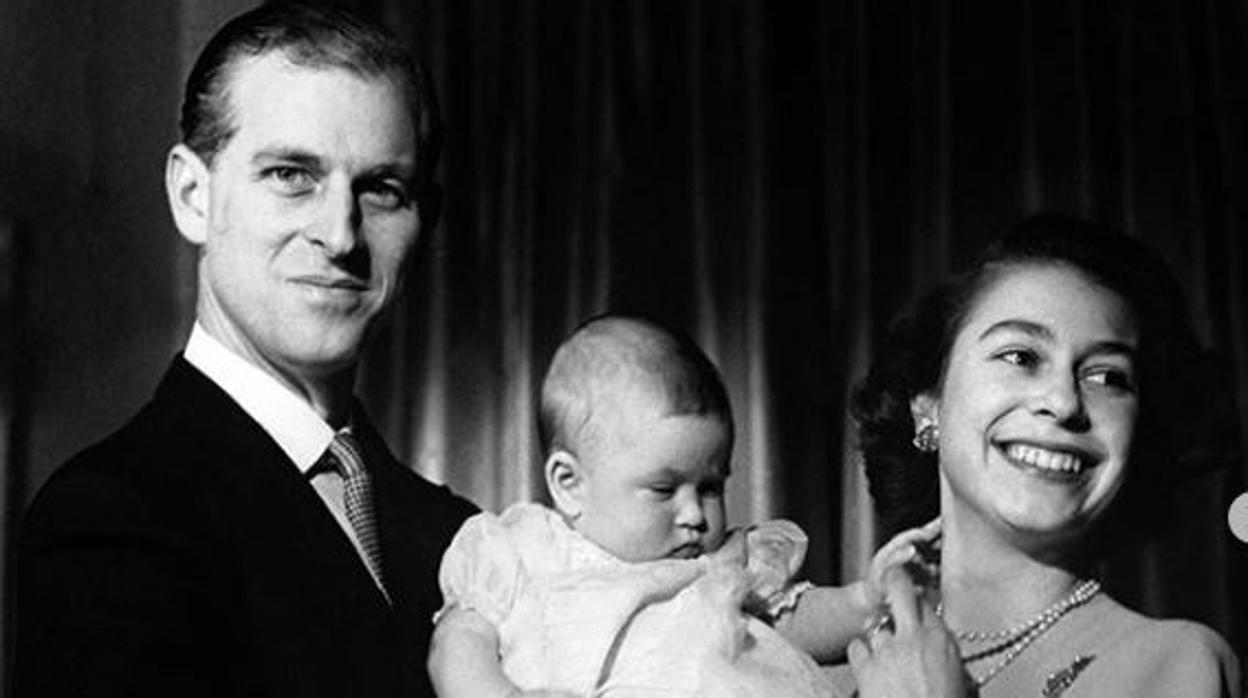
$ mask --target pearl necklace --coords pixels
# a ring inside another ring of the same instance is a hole
[[[975,631],[954,631],[955,637],[962,642],[1000,642],[964,657],[964,664],[1004,652],[1000,661],[980,677],[972,677],[976,686],[981,687],[1011,664],[1026,648],[1054,625],[1071,610],[1088,602],[1102,589],[1097,580],[1084,580],[1077,585],[1071,593],[1026,622],[1009,629],[991,632]],[[943,603],[937,606],[936,614],[943,619]]]

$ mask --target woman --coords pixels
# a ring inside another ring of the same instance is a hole
[[[1226,644],[1214,631],[1193,622],[1149,619],[1113,601],[1095,578],[1095,566],[1108,546],[1128,543],[1148,521],[1157,521],[1197,404],[1199,353],[1177,283],[1154,254],[1128,237],[1077,219],[1048,215],[1029,219],[990,249],[978,265],[932,292],[895,324],[853,404],[872,494],[887,527],[903,526],[940,513],[943,525],[939,582],[931,588],[932,601],[917,597],[906,579],[893,578],[887,591],[892,615],[883,615],[850,650],[850,662],[863,695],[954,695],[965,687],[983,696],[1238,696],[1238,666]],[[948,667],[960,653],[963,675]]]

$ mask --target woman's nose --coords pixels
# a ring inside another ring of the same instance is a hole
[[[1089,426],[1082,393],[1077,378],[1074,374],[1062,372],[1054,372],[1042,383],[1035,398],[1035,412],[1051,417],[1066,428],[1081,431]]]

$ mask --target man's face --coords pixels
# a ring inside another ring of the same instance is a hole
[[[210,167],[207,220],[200,266],[199,319],[209,332],[237,353],[290,384],[331,376],[355,365],[369,329],[400,291],[404,265],[422,230],[416,199],[416,131],[401,87],[390,79],[361,77],[337,68],[316,69],[293,65],[276,52],[236,63],[228,88],[231,121],[236,130]]]

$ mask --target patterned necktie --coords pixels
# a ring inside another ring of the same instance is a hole
[[[359,444],[345,429],[337,432],[328,449],[337,471],[344,480],[344,494],[347,517],[365,554],[367,563],[384,590],[385,586],[379,538],[374,510],[370,476],[365,468]]]

